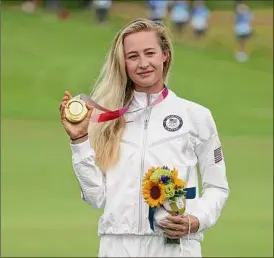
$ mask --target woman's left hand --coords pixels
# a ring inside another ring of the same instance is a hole
[[[173,216],[169,215],[165,220],[160,222],[159,225],[163,229],[166,234],[168,238],[175,239],[177,239],[188,234],[189,232],[189,225],[190,227],[190,232],[193,233],[197,232],[199,228],[199,221],[196,217],[192,215],[188,215],[183,217],[177,216]],[[190,221],[190,226],[189,224]]]

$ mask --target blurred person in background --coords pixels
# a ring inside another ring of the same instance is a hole
[[[92,7],[94,7],[97,20],[99,23],[103,23],[107,21],[108,17],[109,11],[112,5],[112,0],[93,0],[92,5]]]
[[[171,7],[170,17],[173,25],[174,34],[178,37],[179,41],[181,39],[184,32],[185,28],[187,25],[190,18],[189,3],[189,1],[183,0],[175,0],[170,3]]]
[[[84,120],[75,124],[66,119],[65,111],[67,103],[73,96],[66,91],[59,107],[62,124],[71,141],[72,161],[76,177],[80,185],[82,199],[95,209],[104,208],[104,212],[99,221],[99,230],[100,240],[99,257],[202,257],[201,244],[204,231],[213,226],[219,218],[229,195],[225,164],[221,144],[212,114],[207,108],[178,96],[166,86],[170,68],[173,58],[173,48],[166,26],[146,19],[137,19],[124,26],[114,39],[105,64],[93,89],[92,98],[98,105],[104,105],[107,110],[117,110],[117,112],[106,111],[102,114],[93,111],[92,106],[86,101],[88,113]],[[202,184],[202,198],[198,192],[194,198],[187,200],[187,215],[178,216],[166,214],[163,219],[148,221],[149,208],[142,198],[142,188],[143,176],[150,167],[163,165],[178,168],[178,177],[187,180],[188,187],[198,187],[198,172],[200,173]],[[180,240],[178,244],[165,244],[165,236]],[[151,223],[156,227],[151,229]]]
[[[191,25],[193,29],[193,31],[197,39],[200,39],[205,33],[208,28],[208,20],[210,15],[210,11],[209,10],[205,5],[204,0],[196,0],[198,1],[194,1],[192,11]]]
[[[148,15],[150,20],[155,21],[164,22],[166,18],[168,10],[168,6],[169,2],[168,0],[148,0],[147,2],[148,6],[148,10],[149,14]]]
[[[37,1],[35,0],[27,0],[29,1],[24,1],[21,5],[22,11],[24,11],[26,13],[34,13],[36,11],[37,7]]]
[[[235,31],[237,42],[237,48],[236,59],[240,62],[244,62],[248,60],[248,55],[246,47],[247,42],[250,38],[253,32],[252,23],[252,21],[254,17],[247,4],[241,2],[236,5],[235,20]]]
[[[52,11],[57,14],[57,17],[62,20],[69,18],[70,14],[70,13],[66,8],[62,7],[62,4],[60,0],[45,0],[42,4],[46,11]],[[22,10],[27,13],[33,13],[38,9],[39,5],[41,2],[38,0],[30,0],[28,1],[24,1],[21,6],[22,6]]]
[[[79,2],[79,6],[82,8],[91,8],[92,6],[93,0],[80,0]]]
[[[243,0],[236,0],[234,1],[235,11],[236,11],[238,4],[240,4],[244,2]]]
[[[59,11],[61,7],[62,4],[60,0],[44,0],[44,8],[47,10],[55,11]]]

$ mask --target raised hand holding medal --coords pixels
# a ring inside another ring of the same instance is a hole
[[[60,102],[59,109],[61,117],[61,122],[65,130],[69,136],[72,141],[82,140],[87,138],[88,132],[88,128],[92,111],[93,111],[93,107],[87,103],[81,100],[76,98],[72,98],[71,92],[66,91],[61,103]]]

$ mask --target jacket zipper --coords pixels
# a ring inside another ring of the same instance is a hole
[[[142,174],[140,178],[140,186],[139,205],[139,225],[138,230],[139,228],[139,233],[141,233],[142,227],[142,197],[143,199],[142,192],[142,182],[143,174],[145,173],[144,168],[145,152],[147,137],[147,132],[148,124],[152,107],[147,107],[144,112],[145,112],[144,117],[144,126],[143,141],[142,148],[141,167],[141,172]],[[150,96],[147,96],[148,104],[149,106],[150,102]]]

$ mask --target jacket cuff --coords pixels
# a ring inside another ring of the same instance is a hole
[[[94,156],[94,151],[91,147],[89,139],[87,139],[87,140],[81,143],[75,144],[70,143],[70,145],[72,153],[73,159],[79,161],[89,157]]]
[[[196,217],[198,219],[199,223],[199,227],[197,232],[203,232],[206,228],[207,230],[207,224],[208,218],[206,213],[204,212],[199,211],[192,214],[192,215]]]

